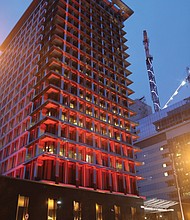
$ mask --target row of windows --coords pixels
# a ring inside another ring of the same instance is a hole
[[[95,189],[125,193],[136,194],[136,177],[128,174],[130,173],[119,170],[117,172],[113,169],[106,169],[102,166],[88,163],[84,163],[84,161],[76,161],[69,159],[63,159],[56,160],[56,158],[51,157],[51,159],[43,160],[49,156],[47,153],[45,158],[42,154],[40,158],[39,156],[37,162],[33,160],[25,166],[25,174],[24,178],[32,180],[34,179],[41,180],[53,181],[53,182],[57,181],[58,183],[67,184],[74,186],[86,187],[90,190]]]
[[[1,161],[0,172],[0,174],[3,174],[11,170],[12,169],[13,169],[17,166],[22,165],[20,164],[24,163],[26,156],[26,151],[22,149],[23,150],[18,151],[17,154],[12,155],[14,156],[8,155],[8,159],[5,160],[5,159]],[[14,177],[23,178],[24,170],[18,169],[15,172]],[[7,156],[7,152],[9,152],[9,150],[13,152],[15,152],[15,149],[9,148],[8,146],[8,149],[6,149],[3,151],[6,156]],[[1,156],[2,151],[0,153],[1,158],[3,156]],[[5,156],[4,158],[6,158]]]
[[[81,3],[80,3],[77,1],[69,1],[68,5],[68,12],[78,18],[78,13],[81,12],[84,18],[87,20],[95,17],[97,20],[104,20],[109,24],[110,21],[112,21],[112,16],[114,16],[116,18],[120,18],[120,14],[115,12],[117,11],[107,5],[106,3],[102,2],[99,3],[99,4],[87,1],[81,1]],[[66,4],[63,2],[59,2],[58,5],[62,7],[62,8],[66,10]],[[109,18],[111,19],[108,19]]]
[[[85,15],[86,9],[83,13],[81,10],[81,13],[76,11],[73,7],[72,9],[69,8],[68,10],[69,14],[68,18],[68,22],[73,25],[77,28],[81,28],[82,32],[87,26],[88,30],[89,28],[97,32],[97,36],[98,34],[101,38],[101,32],[105,32],[107,30],[106,34],[109,34],[105,37],[109,40],[108,36],[109,36],[111,37],[111,33],[114,33],[114,38],[117,34],[116,40],[120,41],[119,34],[119,28],[116,28],[114,24],[113,20],[105,19],[102,18],[102,16],[98,17],[97,14],[93,13],[94,10],[90,10],[92,11],[91,18],[86,18]],[[57,12],[59,15],[65,19],[66,19],[66,9],[64,10],[59,8]],[[93,17],[94,15],[95,17],[95,18]],[[80,22],[80,27],[79,25]],[[107,29],[105,28],[108,27]],[[97,19],[98,18],[100,19]]]
[[[128,144],[132,144],[132,140],[131,135],[127,134],[124,132],[120,131],[117,129],[109,129],[107,130],[106,126],[100,126],[99,128],[97,124],[93,129],[90,124],[88,128],[88,124],[84,127],[88,130],[84,130],[83,126],[80,130],[79,128],[75,126],[71,126],[70,124],[58,125],[58,123],[55,124],[54,120],[53,119],[50,123],[50,120],[46,119],[46,121],[37,128],[33,129],[30,133],[30,137],[29,141],[31,142],[37,139],[41,136],[45,134],[52,134],[58,137],[62,138],[66,138],[75,141],[88,144],[88,145],[92,146],[99,147],[99,141],[97,141],[101,138],[106,140],[104,146],[106,143],[106,147],[107,149],[109,137],[113,139],[112,140],[124,142]],[[48,124],[45,123],[48,122]],[[94,131],[94,133],[91,132]],[[88,135],[91,134],[91,136]]]
[[[28,134],[26,134],[22,135],[22,136],[18,138],[10,144],[4,148],[0,151],[0,159],[2,162],[3,158],[9,157],[9,156],[17,151],[27,144]]]
[[[63,216],[64,216],[64,212],[60,214],[60,211],[64,211],[62,209],[65,204],[61,199],[48,198],[47,201],[47,215],[46,219],[49,220],[56,220],[58,216]],[[28,219],[29,217],[29,212],[28,214],[30,202],[30,198],[22,195],[18,195],[17,210],[16,216],[16,220]],[[84,206],[86,205],[78,201],[73,201],[72,204],[72,213],[69,213],[73,216],[73,220],[82,220],[83,218],[83,210],[85,210]],[[95,220],[104,220],[104,215],[103,213],[104,209],[103,205],[96,203],[94,206],[94,210],[91,211],[95,213]],[[122,215],[120,206],[116,205],[112,206],[114,207],[110,207],[111,212],[113,212],[115,217],[115,220],[119,220],[120,219]],[[131,207],[131,213],[132,219],[135,219],[137,211],[136,207]]]
[[[10,141],[14,140],[19,134],[19,133],[11,129],[18,127],[16,128],[20,127],[20,131],[25,132],[29,127],[29,120],[26,119],[26,117],[30,114],[32,106],[30,105],[29,105],[24,108],[24,114],[22,107],[17,114],[15,109],[13,109],[13,112],[15,112],[15,118],[12,114],[11,117],[6,119],[8,120],[4,122],[7,124],[3,125],[2,126],[1,133],[2,141],[3,139],[2,144],[3,146],[7,144]]]
[[[82,65],[78,63],[73,59],[69,59],[68,54],[64,54],[67,56],[63,57],[58,57],[58,52],[60,56],[61,54],[62,53],[54,48],[54,50],[52,50],[50,60],[47,57],[45,61],[43,62],[48,62],[48,59],[49,61],[49,68],[50,72],[51,70],[57,73],[56,74],[56,75],[60,74],[58,77],[57,75],[57,81],[60,77],[61,74],[62,75],[78,83],[87,85],[86,84],[84,78],[86,78],[86,81],[89,82],[94,83],[94,88],[98,83],[99,85],[108,87],[112,89],[120,92],[126,95],[126,92],[122,91],[128,89],[127,86],[133,82],[126,78],[128,74],[127,70],[119,70],[114,72],[109,70],[105,68],[104,67],[102,72],[96,70],[92,68],[87,68],[86,64]],[[45,75],[49,74],[49,70],[47,73],[42,72],[38,73],[37,78],[37,82],[39,82],[44,76]],[[97,64],[97,62],[91,62],[89,59],[89,65],[92,66]],[[60,64],[64,66],[64,70],[60,69]],[[61,62],[60,62],[63,58],[65,60]],[[88,60],[88,57],[84,59]],[[75,54],[75,50],[73,50],[74,52]],[[71,54],[71,52],[68,53]],[[78,55],[75,56],[78,57]]]
[[[73,109],[77,110],[86,114],[86,111],[89,111],[88,115],[94,115],[94,117],[99,118],[101,114],[101,109],[98,110],[100,107],[105,110],[107,110],[112,114],[116,114],[127,119],[129,116],[130,112],[123,110],[123,107],[128,107],[128,103],[127,100],[121,99],[122,103],[120,103],[120,106],[116,106],[116,103],[111,102],[106,100],[101,97],[99,97],[96,95],[89,92],[86,92],[86,96],[82,98],[80,98],[80,93],[78,97],[72,97],[68,94],[61,94],[53,92],[50,93],[48,92],[52,90],[50,88],[46,93],[39,98],[35,100],[33,107],[33,110],[36,110],[38,108],[48,100],[51,100]],[[91,113],[90,112],[90,108],[91,106],[94,111],[95,112]],[[111,120],[110,118],[110,122],[111,124]],[[72,91],[67,91],[70,92]],[[108,117],[107,120],[108,122]]]
[[[108,133],[112,136],[113,136],[114,127],[118,127],[119,128],[126,131],[130,132],[130,122],[124,119],[120,113],[121,116],[118,116],[112,115],[106,112],[101,111],[97,108],[88,104],[84,104],[83,108],[80,109],[80,111],[86,113],[84,114],[79,114],[79,112],[71,110],[72,108],[73,110],[73,103],[71,103],[70,106],[71,109],[67,108],[67,109],[63,108],[62,111],[59,107],[59,109],[52,108],[48,109],[44,108],[41,111],[42,114],[38,113],[33,115],[31,120],[31,124],[32,126],[36,123],[41,119],[46,117],[47,116],[62,120],[62,121],[71,123],[72,124],[85,128],[89,130],[98,132],[99,133],[103,128],[107,127],[104,133]],[[116,110],[115,108],[115,114],[116,112],[117,108]],[[99,120],[94,120],[97,119]]]
[[[123,47],[120,47],[120,45],[115,45],[118,43],[114,40],[113,45],[110,45],[106,42],[100,40],[96,41],[95,42],[95,38],[92,38],[91,40],[83,38],[80,44],[77,42],[79,38],[73,39],[72,36],[67,35],[67,37],[62,34],[57,30],[54,31],[56,35],[61,37],[62,38],[66,37],[65,41],[67,42],[68,46],[72,45],[72,46],[75,50],[73,54],[76,60],[77,57],[78,59],[76,49],[80,47],[80,53],[84,55],[84,57],[81,56],[81,60],[85,58],[86,56],[86,64],[91,65],[92,67],[97,69],[103,71],[103,66],[105,69],[105,67],[112,70],[120,72],[120,68],[122,70],[126,68],[129,64],[128,62],[121,57],[123,55],[119,52],[121,52],[122,48],[127,49],[127,47],[123,45]],[[90,59],[92,59],[96,62],[90,63]],[[70,48],[65,51],[67,52],[71,52]],[[103,59],[101,58],[102,54],[105,55]],[[128,56],[124,52],[123,56],[127,56],[125,58]],[[102,44],[97,43],[102,41]],[[98,64],[97,60],[98,58],[99,62]],[[48,39],[51,40],[51,37]]]
[[[107,95],[110,91],[111,93],[110,89],[120,93],[126,97],[129,93],[130,96],[131,92],[127,87],[130,82],[131,81],[121,77],[117,74],[109,72],[105,72],[105,76],[103,73],[99,74],[81,66],[79,68],[75,62],[74,63],[70,60],[67,61],[67,66],[62,75],[76,82],[77,83],[97,92],[100,90],[107,89],[106,91]],[[52,76],[50,82],[54,79],[54,83],[56,83],[56,85],[60,85],[60,76],[56,77],[58,78],[52,78],[54,77]],[[73,72],[69,70],[69,67],[73,65],[76,65],[76,68],[80,70]],[[40,77],[37,79],[37,83],[39,81]],[[104,92],[101,93],[104,94]]]
[[[54,142],[44,142],[46,143],[42,143],[38,146],[32,146],[28,148],[27,153],[27,160],[37,156],[43,153],[58,155],[61,157],[82,161],[89,163],[96,164],[113,168],[122,171],[126,171],[134,173],[135,171],[134,167],[134,163],[125,159],[121,158],[121,156],[126,156],[130,158],[132,157],[132,150],[123,145],[122,148],[119,144],[117,145],[111,142],[110,150],[109,151],[108,150],[109,154],[106,152],[101,152],[96,149],[89,148],[85,146],[79,146],[73,143],[65,142],[65,144],[58,145]]]
[[[75,31],[73,28],[68,25],[67,28],[67,33],[64,29],[60,29],[66,34],[62,35],[62,34],[57,26],[56,25],[54,33],[66,40],[68,46],[72,45],[72,47],[77,49],[80,45],[80,50],[83,54],[87,53],[87,56],[92,56],[100,61],[104,61],[106,66],[110,66],[113,61],[118,65],[120,65],[122,68],[124,63],[126,63],[126,62],[121,56],[120,50],[122,50],[121,48],[120,41],[113,40],[112,44],[109,44],[106,37],[102,36],[102,41],[97,35],[93,34],[92,33],[92,38],[89,36],[82,33],[78,37],[78,30]],[[103,53],[105,57],[104,59],[99,55],[98,57],[98,51],[101,55]],[[127,49],[126,45],[121,44],[123,49]],[[125,52],[123,58],[127,58],[127,54]],[[78,41],[79,37],[81,40],[79,45]],[[87,30],[86,29],[86,33],[90,35],[90,31],[89,34]],[[75,54],[77,54],[77,50],[76,49]],[[110,37],[110,41],[112,41],[111,39]],[[125,39],[123,39],[124,43]]]
[[[101,59],[102,54],[101,52],[98,58],[97,57],[97,52],[96,54],[96,58],[92,59],[93,55],[89,55],[87,49],[83,54],[83,50],[79,58],[78,56],[75,47],[72,51],[72,49],[68,49],[66,53],[64,53],[64,57],[62,57],[60,51],[56,50],[53,51],[49,58],[45,58],[47,59],[43,61],[45,63],[49,62],[49,66],[51,70],[56,70],[61,73],[62,71],[61,67],[63,64],[65,68],[68,69],[75,70],[72,72],[78,71],[82,73],[87,75],[92,78],[96,78],[96,74],[92,72],[96,72],[99,74],[99,73],[104,77],[108,79],[108,78],[112,78],[112,80],[117,81],[126,86],[128,82],[131,83],[131,81],[126,79],[126,78],[129,73],[126,69],[127,65],[129,64],[125,61],[118,61],[118,57],[117,59],[117,63],[114,62],[109,59],[105,58],[103,59],[104,63],[97,61],[97,59]],[[60,41],[61,45],[57,47],[61,47],[63,46],[61,42]],[[52,59],[52,54],[56,58]],[[65,43],[68,44],[68,42]],[[56,55],[53,54],[56,53]],[[89,52],[90,54],[90,49]],[[62,58],[64,59],[63,61]]]

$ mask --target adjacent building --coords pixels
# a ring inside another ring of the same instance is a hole
[[[137,123],[140,119],[144,118],[149,115],[152,114],[152,110],[151,106],[149,106],[146,102],[145,97],[141,97],[143,98],[137,99],[134,100],[134,104],[131,107],[131,108],[136,114],[132,116],[132,120],[136,121]]]
[[[138,137],[133,131],[136,124],[130,119],[134,112],[129,106],[134,102],[128,97],[134,92],[128,87],[132,82],[128,77],[131,73],[127,68],[130,64],[125,60],[129,56],[125,51],[127,50],[124,27],[124,21],[134,12],[120,0],[84,0],[34,0],[5,40],[1,46],[0,69],[1,108],[0,113],[1,120],[0,141],[0,174],[12,178],[24,179],[35,182],[23,182],[23,191],[17,181],[19,186],[12,189],[14,196],[15,206],[17,200],[17,212],[5,211],[3,218],[11,219],[15,212],[16,219],[22,219],[28,215],[35,216],[35,197],[32,193],[32,184],[40,193],[41,185],[37,185],[45,182],[46,196],[46,205],[41,216],[31,219],[63,219],[63,214],[58,213],[59,199],[64,200],[64,208],[70,210],[69,219],[137,219],[141,219],[143,211],[141,208],[142,200],[138,195],[136,182],[139,178],[136,174],[135,167],[137,163],[134,155],[139,149],[132,144]],[[93,200],[84,200],[79,195],[81,190],[88,197],[93,190]],[[104,210],[112,210],[112,215],[106,215]],[[1,190],[1,198],[5,197],[6,191]],[[87,212],[85,208],[88,202],[91,208]],[[104,203],[108,198],[113,203]],[[88,212],[92,214],[90,218],[87,218]],[[1,181],[8,181],[4,176]],[[30,193],[24,190],[27,186]],[[43,204],[45,200],[40,200]]]
[[[137,128],[139,136],[140,137],[136,144],[138,146],[143,150],[137,154],[137,157],[144,165],[138,168],[138,174],[143,176],[145,179],[138,182],[138,186],[140,194],[145,196],[149,199],[155,198],[179,202],[180,196],[182,201],[185,214],[185,219],[190,219],[189,203],[190,201],[190,186],[189,182],[190,168],[190,97],[177,103],[139,120],[139,125]]]

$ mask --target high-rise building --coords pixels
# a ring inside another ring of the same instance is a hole
[[[138,174],[144,177],[144,180],[138,182],[138,185],[140,194],[145,196],[149,199],[157,198],[172,201],[182,202],[185,219],[189,219],[190,211],[190,181],[189,177],[190,173],[190,97],[146,117],[140,120],[137,128],[140,139],[135,144],[140,147],[142,151],[137,154],[138,160],[142,162],[144,165],[138,168]],[[181,219],[181,214],[179,214],[179,219]],[[169,201],[167,205],[170,205]]]
[[[136,161],[133,154],[139,149],[133,146],[133,142],[138,137],[131,131],[136,124],[129,118],[135,113],[129,108],[133,101],[129,97],[133,92],[128,86],[133,82],[127,77],[132,73],[126,69],[130,64],[125,59],[129,56],[126,52],[124,22],[133,12],[129,7],[119,0],[110,1],[106,0],[34,0],[5,40],[1,46],[0,67],[1,105],[0,171],[1,175],[52,184],[58,184],[63,187],[76,187],[84,192],[91,191],[96,191],[96,197],[103,192],[112,195],[125,196],[127,203],[115,204],[113,211],[117,220],[122,218],[118,216],[129,216],[133,219],[140,219],[143,214],[140,205],[143,199],[139,199],[136,187],[137,176],[135,170]],[[96,206],[96,219],[102,219],[105,204]],[[56,213],[48,208],[48,219],[56,219]],[[48,204],[53,204],[57,198],[48,198]],[[20,194],[22,201],[31,199]],[[26,210],[18,215],[22,216],[26,214]],[[106,219],[111,219],[108,214]],[[81,219],[79,216],[73,219]]]

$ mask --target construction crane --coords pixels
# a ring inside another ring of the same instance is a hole
[[[152,63],[153,59],[149,52],[149,42],[146,30],[144,30],[143,33],[143,41],[145,50],[146,58],[146,64],[148,73],[150,88],[151,93],[151,97],[152,99],[155,112],[156,112],[160,111],[161,107],[160,108],[160,103],[158,94],[156,82],[154,72]]]
[[[163,109],[167,107],[168,107],[168,105],[174,98],[179,92],[182,87],[188,83],[190,83],[190,69],[188,66],[186,70],[187,70],[187,76],[181,83],[175,91],[170,98],[166,103],[163,108]]]

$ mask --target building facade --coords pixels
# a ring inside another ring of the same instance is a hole
[[[138,177],[135,170],[136,162],[134,155],[139,149],[132,144],[138,138],[132,131],[136,124],[130,119],[134,112],[129,108],[133,101],[128,97],[134,92],[128,87],[132,82],[128,77],[131,73],[126,68],[130,65],[125,59],[129,56],[126,52],[124,22],[133,12],[129,7],[119,0],[112,1],[72,0],[52,0],[48,1],[42,0],[34,0],[16,25],[1,46],[0,66],[1,104],[0,172],[0,174],[16,178],[39,181],[52,184],[58,184],[63,187],[68,186],[87,190],[96,190],[112,194],[123,195],[131,200],[138,195],[136,183]],[[135,207],[131,207],[131,216],[136,219],[135,215],[142,212],[139,204]],[[51,219],[56,219],[52,214]]]
[[[138,168],[138,174],[143,176],[145,179],[138,182],[139,192],[148,198],[155,198],[175,201],[179,202],[179,195],[180,195],[184,209],[185,215],[185,219],[190,219],[189,205],[190,186],[189,184],[190,164],[190,99],[188,98],[146,117],[140,120],[138,129],[140,138],[136,144],[138,146],[142,149],[142,152],[138,153],[137,157],[144,165]],[[179,218],[180,220],[180,213]]]
[[[137,114],[133,116],[132,115],[132,120],[136,121],[137,122],[141,119],[146,117],[147,116],[152,114],[152,110],[151,106],[150,106],[147,104],[146,103],[145,97],[141,97],[143,98],[137,99],[134,100],[134,104],[131,107],[131,109]]]
[[[50,220],[54,219],[59,220],[73,220],[106,219],[110,220],[121,219],[123,220],[128,219],[142,219],[142,213],[136,211],[136,207],[141,206],[141,202],[138,197],[128,197],[120,195],[108,193],[101,193],[101,192],[75,188],[67,186],[63,187],[60,187],[54,184],[50,184],[34,181],[21,180],[17,178],[13,178],[2,176],[0,176],[1,185],[0,190],[1,219],[14,219],[18,220],[22,219],[30,219],[34,220],[38,219],[43,220]]]

